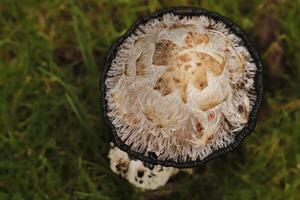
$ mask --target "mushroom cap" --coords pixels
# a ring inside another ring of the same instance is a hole
[[[102,104],[106,121],[112,129],[115,143],[120,149],[141,160],[149,163],[180,168],[195,167],[203,164],[209,160],[225,153],[237,147],[242,141],[255,127],[257,113],[261,104],[263,92],[262,73],[262,65],[259,57],[251,45],[241,28],[218,14],[201,9],[185,7],[177,7],[162,10],[136,21],[132,27],[116,42],[108,52],[105,69],[102,81]]]

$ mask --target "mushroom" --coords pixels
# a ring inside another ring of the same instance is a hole
[[[148,163],[179,168],[195,167],[203,164],[209,160],[237,147],[246,136],[254,129],[257,113],[261,103],[263,94],[262,75],[262,66],[259,57],[250,44],[241,28],[218,14],[201,9],[185,7],[178,7],[161,10],[149,16],[138,20],[113,46],[108,53],[102,87],[102,103],[106,120],[112,130],[116,146],[136,158]]]
[[[159,165],[154,166],[152,169],[144,165],[143,161],[131,159],[126,152],[123,151],[116,147],[112,146],[109,152],[108,158],[110,159],[110,167],[113,172],[117,174],[123,178],[127,179],[130,183],[143,190],[154,190],[160,187],[165,185],[172,176],[176,175],[179,171],[179,169],[171,167],[166,167]]]

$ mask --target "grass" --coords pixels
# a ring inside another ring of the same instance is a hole
[[[137,199],[145,200],[156,199],[300,199],[300,52],[300,23],[299,19],[300,1],[278,0],[198,1],[194,0],[182,0],[168,1],[164,0],[142,1],[118,0],[54,0],[50,1],[30,0],[0,0],[0,7],[0,199],[10,199],[15,200],[28,199],[32,200],[47,199]],[[156,191],[142,192],[110,172],[106,156],[111,138],[110,131],[102,120],[99,99],[100,93],[98,81],[103,68],[105,53],[113,42],[127,30],[138,17],[162,8],[176,5],[186,5],[195,6],[218,12],[238,23],[245,29],[264,61],[266,92],[264,103],[259,116],[257,128],[238,149],[197,169],[193,176],[181,174],[164,187]]]

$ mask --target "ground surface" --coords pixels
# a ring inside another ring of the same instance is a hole
[[[278,0],[208,1],[178,0],[173,1],[159,0],[148,1],[110,0],[54,0],[50,1],[32,0],[0,0],[0,199],[143,199],[300,199],[300,55],[299,51],[300,45],[300,0]],[[181,174],[160,190],[151,192],[143,192],[133,187],[110,171],[106,156],[109,147],[110,131],[103,123],[99,101],[99,76],[103,69],[104,56],[110,45],[127,30],[136,18],[161,8],[175,5],[187,5],[200,7],[217,12],[226,16],[243,27],[263,59],[266,89],[265,100],[259,116],[257,128],[244,142],[239,148],[223,157],[210,162],[204,167],[198,168],[193,176]]]

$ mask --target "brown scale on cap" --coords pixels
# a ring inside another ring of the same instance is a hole
[[[212,140],[214,137],[214,135],[212,134],[208,136],[205,141],[205,144],[209,143],[211,140],[212,142]]]
[[[172,56],[173,58],[173,52],[178,48],[176,44],[169,40],[161,39],[155,45],[155,49],[154,54],[152,59],[154,65],[168,65],[171,58]]]
[[[211,112],[212,113],[208,113],[208,120],[213,120],[215,118],[215,114]]]
[[[240,113],[244,112],[244,107],[241,105],[238,106],[238,110]]]
[[[191,70],[192,66],[191,64],[186,64],[185,66],[184,64],[184,69],[185,71],[189,71],[190,68]]]
[[[222,75],[221,74],[222,72],[224,67],[222,64],[218,63],[218,61],[211,56],[207,54],[203,53],[197,53],[198,60],[196,64],[197,64],[197,69],[195,70],[195,74],[193,77],[193,82],[195,86],[196,87],[201,90],[203,90],[206,86],[207,88],[207,71],[213,72],[212,73],[216,76]]]
[[[187,62],[191,61],[191,59],[189,55],[187,54],[183,54],[178,56],[175,58],[179,61],[184,63]]]
[[[173,78],[172,80],[172,75],[169,75],[169,74],[165,72],[158,80],[155,85],[154,88],[154,90],[157,90],[161,92],[162,96],[165,96],[171,93],[172,91],[173,93],[174,87],[174,83],[175,85]]]
[[[154,90],[156,90],[160,91],[161,95],[164,96],[168,95],[176,89],[179,89],[180,91],[181,97],[184,103],[185,102],[186,104],[187,96],[186,91],[187,87],[186,74],[182,73],[179,73],[181,72],[177,70],[173,70],[171,71],[167,71],[163,73],[156,83],[154,87]]]
[[[153,59],[153,64],[159,65],[163,65],[167,66],[167,70],[163,73],[156,83],[154,89],[160,91],[163,96],[167,95],[173,92],[174,90],[179,89],[183,103],[187,103],[187,92],[186,92],[189,81],[191,81],[194,86],[200,90],[202,90],[208,86],[207,79],[207,71],[209,71],[215,75],[215,76],[219,76],[222,72],[224,68],[225,63],[220,63],[215,59],[211,56],[205,53],[195,52],[190,51],[185,53],[180,53],[180,52],[190,48],[190,44],[196,45],[202,43],[206,44],[209,40],[208,36],[206,34],[202,34],[191,32],[187,32],[185,39],[185,43],[184,47],[180,48],[175,44],[168,40],[159,40],[155,45],[155,49]],[[193,61],[197,63],[195,67],[191,66]],[[210,108],[216,104],[214,104],[207,106]],[[176,64],[174,67],[174,62]]]
[[[191,47],[201,44],[207,44],[209,42],[209,38],[207,34],[202,34],[194,32],[188,32],[186,37],[185,38],[185,47]]]
[[[204,128],[203,128],[202,124],[198,121],[196,121],[195,128],[196,132],[201,134],[201,136],[202,136]]]

